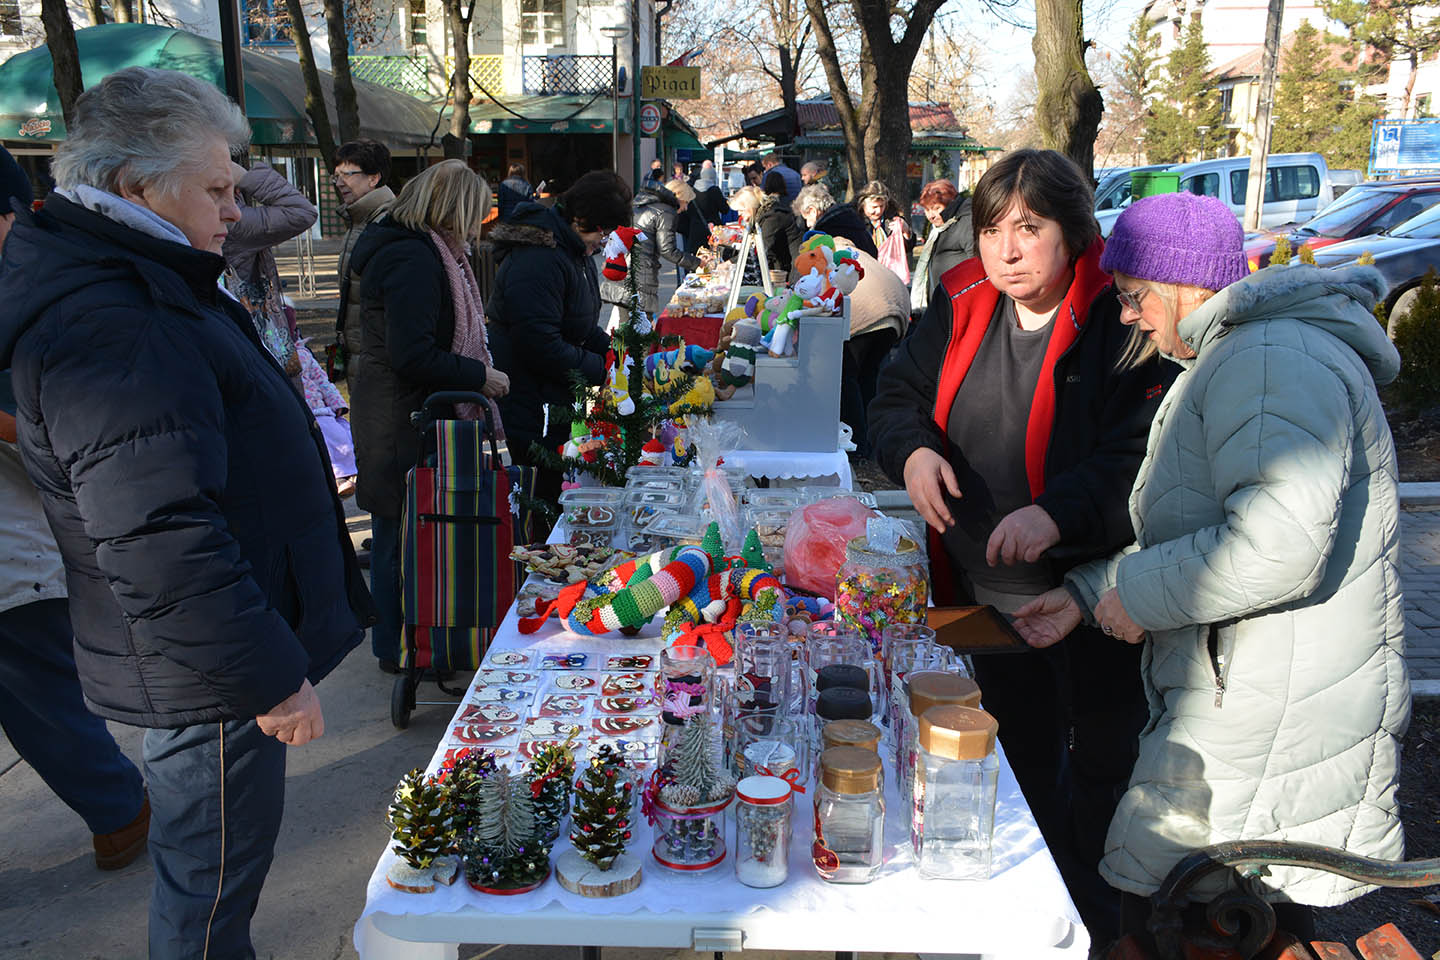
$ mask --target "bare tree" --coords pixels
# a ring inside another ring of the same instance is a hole
[[[817,50],[826,74],[844,138],[851,195],[870,178],[885,182],[895,196],[908,204],[907,162],[912,140],[909,112],[909,89],[913,64],[930,24],[946,0],[913,0],[908,10],[903,2],[882,3],[848,0],[859,31],[859,97],[857,103],[843,69],[830,11],[841,0],[805,0],[814,28]]]
[[[1064,153],[1073,160],[1088,177],[1093,175],[1095,141],[1104,108],[1103,97],[1093,83],[1085,63],[1085,52],[1090,43],[1083,36],[1082,0],[1035,0],[1036,16],[1035,34],[1032,42],[1038,93],[1036,116],[1043,147]]]
[[[134,0],[112,0],[111,5],[111,11],[115,22],[130,23],[136,21],[134,4]]]
[[[108,21],[103,8],[103,0],[84,0],[84,6],[91,25],[102,25]]]
[[[358,139],[360,132],[358,105],[349,62],[349,32],[347,28],[347,5],[344,0],[322,0],[330,49],[333,94],[336,103],[339,142],[343,143]]]
[[[333,162],[336,145],[313,52],[307,23],[301,0],[284,0],[292,39],[295,45],[305,84],[306,92],[304,104],[306,113],[310,117],[323,163],[330,169]]]
[[[53,81],[60,101],[64,121],[67,131],[73,129],[76,102],[83,89],[82,75],[74,29],[65,0],[41,0],[41,16],[47,46],[51,52]]]

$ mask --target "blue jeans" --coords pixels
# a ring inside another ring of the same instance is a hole
[[[20,756],[31,765],[50,789],[85,821],[92,834],[109,834],[131,823],[141,810],[145,791],[139,771],[120,751],[103,720],[88,711],[84,703],[73,654],[73,636],[66,599],[47,599],[0,611],[0,725]]]
[[[255,720],[200,724],[182,728],[147,730],[144,742],[144,763],[152,807],[149,847],[155,876],[149,914],[149,960],[254,960],[249,927],[271,862],[283,812],[286,746],[261,732]]]
[[[372,653],[380,660],[399,661],[401,636],[403,625],[400,556],[401,520],[372,515],[371,546],[371,593],[378,620],[371,630]]]

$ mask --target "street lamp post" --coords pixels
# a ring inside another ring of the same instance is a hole
[[[629,33],[628,27],[621,25],[602,27],[600,32],[610,38],[612,43],[612,168],[618,173],[619,127],[618,123],[619,111],[618,41]]]

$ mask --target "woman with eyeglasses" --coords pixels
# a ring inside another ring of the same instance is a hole
[[[1020,150],[1006,155],[979,180],[973,197],[972,214],[978,256],[947,271],[922,317],[882,370],[868,415],[871,450],[886,474],[903,484],[931,531],[931,571],[937,603],[990,604],[1009,615],[1058,584],[1071,565],[1109,554],[1131,538],[1125,498],[1143,457],[1145,432],[1175,369],[1155,357],[1132,367],[1122,363],[1128,336],[1110,280],[1098,267],[1102,248],[1088,181],[1069,159],[1053,151]],[[1045,650],[973,658],[986,709],[996,715],[1005,752],[1091,934],[1097,942],[1118,926],[1118,901],[1096,871],[1104,831],[1127,777],[1145,712],[1136,649],[1090,628],[1085,634]]]
[[[1133,336],[1127,370],[1160,353],[1185,368],[1161,403],[1129,502],[1134,532],[1125,549],[1068,571],[1063,585],[1021,609],[1015,625],[1033,646],[1049,648],[1084,623],[1141,650],[1150,711],[1134,772],[1109,829],[1101,873],[1126,896],[1126,930],[1143,933],[1151,896],[1175,863],[1195,849],[1223,841],[1267,839],[1315,843],[1386,861],[1404,856],[1395,792],[1400,746],[1409,713],[1399,561],[1397,470],[1392,438],[1375,387],[1396,377],[1400,358],[1371,312],[1387,285],[1371,267],[1328,270],[1299,264],[1248,273],[1240,225],[1220,200],[1181,193],[1138,200],[1121,215],[1099,265],[1112,273]],[[1313,922],[1305,905],[1342,904],[1372,887],[1321,871],[1272,867],[1251,881],[1276,908],[1279,926],[1305,940]]]

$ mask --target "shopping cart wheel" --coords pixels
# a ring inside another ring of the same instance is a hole
[[[392,689],[391,706],[391,714],[392,724],[398,729],[406,729],[409,724],[411,714],[415,706],[415,696],[414,680],[409,676],[403,674],[396,678]]]

